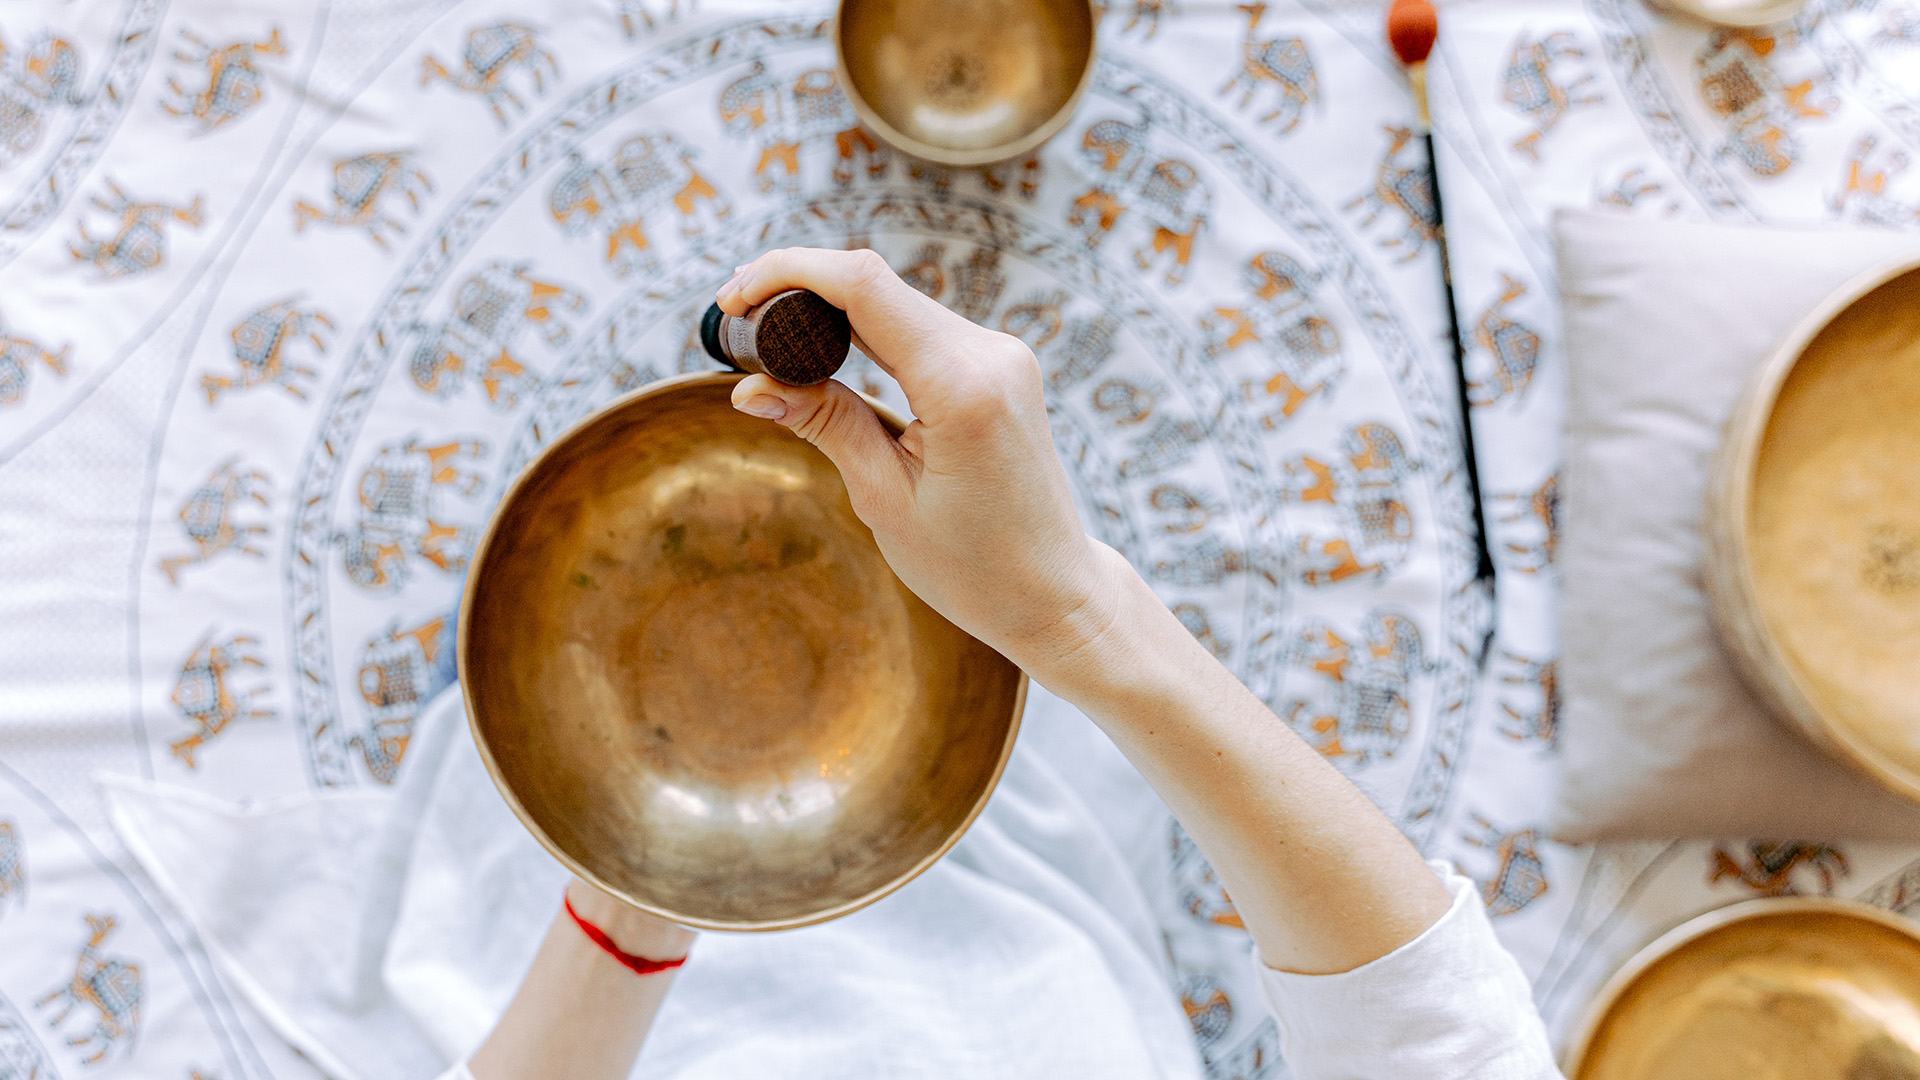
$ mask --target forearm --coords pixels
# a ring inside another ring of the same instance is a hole
[[[1285,970],[1320,973],[1350,970],[1410,941],[1446,911],[1450,898],[1415,849],[1365,796],[1292,731],[1199,644],[1117,554],[1102,549],[1112,566],[1114,604],[1102,627],[1073,652],[1028,669],[1039,681],[1097,721],[1157,791],[1209,859],[1268,963]]]
[[[563,910],[555,918],[517,995],[469,1065],[475,1080],[626,1080],[674,975],[670,970],[639,977],[589,939]],[[567,894],[584,917],[611,935],[622,950],[662,960],[684,955],[692,939],[691,932],[653,920],[574,883]]]
[[[718,291],[717,302],[736,317],[785,288],[808,288],[846,310],[864,351],[897,379],[917,418],[896,439],[846,386],[832,382],[796,389],[755,374],[734,387],[736,406],[780,424],[819,448],[841,470],[851,502],[897,575],[915,594],[1101,723],[1168,803],[1215,865],[1269,963],[1304,972],[1346,971],[1409,941],[1446,911],[1448,897],[1430,870],[1384,817],[1204,651],[1115,553],[1086,539],[1050,436],[1040,364],[1023,341],[969,324],[906,284],[874,253],[784,249],[754,260]]]

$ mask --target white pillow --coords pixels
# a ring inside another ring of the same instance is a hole
[[[1771,717],[1741,684],[1710,623],[1701,567],[1703,501],[1708,468],[1730,408],[1753,370],[1802,317],[1851,278],[1903,254],[1920,254],[1920,238],[1880,231],[1711,225],[1563,210],[1555,220],[1569,372],[1560,586],[1563,781],[1553,819],[1554,835],[1572,842],[1635,837],[1738,837],[1920,840],[1920,806],[1900,798]]]

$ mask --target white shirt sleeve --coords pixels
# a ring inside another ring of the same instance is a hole
[[[436,1080],[475,1080],[467,1064],[463,1061],[442,1074]]]
[[[1454,898],[1450,910],[1416,939],[1353,971],[1328,975],[1306,975],[1276,971],[1254,955],[1259,981],[1278,1025],[1282,1054],[1296,1080],[1376,1080],[1399,1077],[1427,1080],[1562,1080],[1524,973],[1497,940],[1475,886],[1445,863],[1431,863]]]

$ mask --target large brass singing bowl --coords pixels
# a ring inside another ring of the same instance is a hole
[[[1710,475],[1705,511],[1705,582],[1715,623],[1737,669],[1762,703],[1825,749],[1858,766],[1909,799],[1920,801],[1920,419],[1920,258],[1903,257],[1849,282],[1805,318],[1755,371],[1730,417]]]
[[[1632,958],[1601,990],[1568,1048],[1565,1073],[1573,1080],[1920,1080],[1920,933],[1908,919],[1858,902],[1809,897],[1751,900],[1704,914],[1661,937]]]
[[[1091,0],[842,0],[834,29],[838,76],[861,120],[883,140],[918,158],[953,166],[985,165],[1024,155],[1066,125],[1094,72],[1095,19]]]
[[[728,401],[737,374],[700,374],[658,382],[610,404],[543,451],[507,493],[476,553],[461,616],[460,679],[478,748],[501,791],[533,835],[575,873],[646,910],[684,925],[723,930],[777,930],[847,915],[905,884],[949,850],[984,806],[1012,749],[1026,692],[1025,677],[1008,661],[940,616],[901,585],[851,508],[840,474],[820,452],[775,424],[739,414]],[[900,418],[880,412],[897,433]]]

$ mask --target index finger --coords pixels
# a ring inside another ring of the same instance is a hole
[[[720,308],[735,316],[791,287],[807,289],[846,311],[854,332],[870,357],[901,384],[911,402],[917,387],[925,384],[929,358],[937,353],[933,343],[952,340],[955,334],[980,333],[979,328],[904,282],[878,253],[866,248],[852,251],[809,248],[786,248],[768,252],[747,265],[716,296]]]

